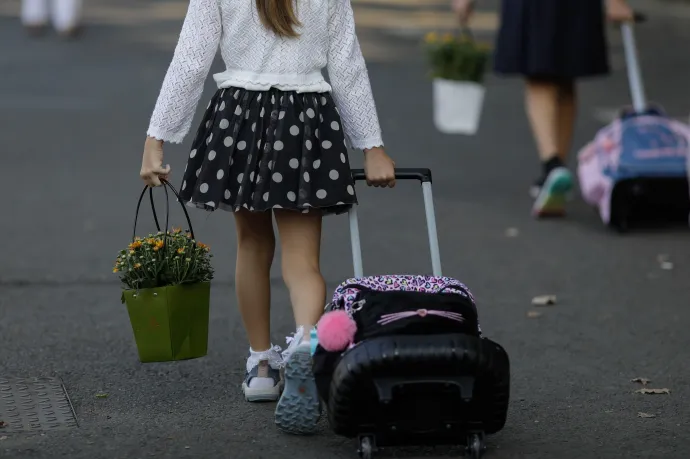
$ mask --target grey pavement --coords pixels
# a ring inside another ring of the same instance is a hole
[[[174,34],[179,24],[173,21],[128,28],[102,25],[88,29],[82,40],[68,44],[51,39],[29,40],[14,19],[0,18],[0,186],[5,204],[0,219],[0,378],[59,376],[65,384],[80,423],[77,428],[40,434],[0,434],[0,458],[138,459],[143,458],[356,458],[354,442],[333,436],[325,422],[317,436],[302,438],[279,434],[272,423],[272,405],[249,405],[242,400],[240,385],[247,346],[234,300],[233,279],[235,244],[231,215],[193,212],[196,233],[214,250],[217,275],[213,288],[209,356],[195,361],[159,364],[139,364],[117,281],[110,272],[114,257],[130,236],[136,198],[142,186],[137,175],[146,125],[170,57],[170,51],[130,37]],[[401,167],[429,166],[434,172],[435,200],[445,274],[465,280],[478,298],[483,330],[507,349],[512,359],[512,398],[507,428],[489,439],[489,458],[690,458],[690,333],[690,255],[687,230],[641,231],[622,237],[603,229],[595,212],[576,200],[566,221],[535,222],[530,218],[527,188],[539,168],[523,111],[520,81],[490,77],[482,128],[476,137],[442,136],[431,125],[431,89],[416,41],[390,38],[408,51],[406,59],[369,65],[389,152]],[[365,272],[372,273],[430,271],[419,186],[401,183],[394,191],[359,189]],[[638,31],[650,99],[662,101],[674,116],[687,115],[690,32],[687,19],[659,16]],[[628,103],[624,75],[620,70],[609,78],[585,83],[575,144],[582,145],[601,126],[592,113],[596,107],[615,107]],[[346,217],[331,217],[325,224],[322,263],[330,289],[352,271]],[[292,328],[291,315],[277,260],[274,273],[274,341],[279,345]],[[461,449],[389,449],[379,457],[459,457]],[[187,144],[165,149],[177,180],[185,162]],[[533,296],[557,294],[558,304],[529,319]],[[669,395],[639,395],[631,378],[651,378],[650,387],[671,389]],[[673,262],[673,270],[662,270],[658,260],[663,253]],[[620,47],[613,41],[614,60],[620,60]],[[508,228],[518,229],[517,237],[505,236]],[[360,154],[354,153],[353,164],[361,164]],[[638,413],[654,414],[655,418],[639,418]],[[210,80],[204,98],[213,94]]]

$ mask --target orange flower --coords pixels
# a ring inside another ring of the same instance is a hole
[[[203,243],[199,242],[197,242],[197,247],[198,247],[203,250],[208,251],[210,250],[210,247],[207,245]]]
[[[113,268],[113,273],[115,273],[119,272],[119,269],[116,267]]]
[[[178,254],[183,254],[185,252],[185,248],[178,248],[177,251]]]
[[[139,240],[135,240],[135,241],[129,244],[129,248],[132,250],[139,248],[142,246],[142,242]]]
[[[178,234],[182,232],[181,228],[179,228],[173,227],[173,234]]]
[[[136,263],[134,266],[135,269],[141,268],[142,264],[141,266],[141,263]]]
[[[158,252],[161,248],[162,249],[165,244],[166,243],[160,240],[161,239],[156,239],[153,245],[153,250],[154,252]]]

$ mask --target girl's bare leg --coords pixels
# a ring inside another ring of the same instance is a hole
[[[537,79],[527,79],[525,90],[525,99],[527,112],[537,147],[539,156],[542,161],[546,161],[558,153],[559,143],[558,128],[559,130],[559,96],[560,92],[558,83],[550,81]]]
[[[557,80],[529,78],[526,82],[526,107],[542,164],[543,172],[532,188],[532,194],[535,200],[532,210],[534,216],[539,217],[564,215],[566,197],[572,188],[572,176],[565,166],[563,159],[569,152],[572,136],[574,113],[574,91],[571,86]]]
[[[295,339],[286,352],[285,381],[285,389],[276,407],[275,422],[280,429],[292,434],[310,434],[315,432],[321,411],[318,394],[312,371],[311,353],[309,339],[311,329],[318,321],[323,311],[326,298],[325,282],[320,272],[320,251],[322,216],[316,212],[305,214],[292,211],[275,211],[281,241],[283,277],[289,290],[297,329]]]
[[[304,214],[293,211],[284,211],[276,210],[275,214],[281,243],[283,277],[289,291],[295,320],[297,328],[304,327],[305,337],[309,337],[307,331],[317,323],[324,309],[326,297],[326,286],[320,271],[320,255],[322,216],[317,212]]]
[[[253,213],[243,209],[234,213],[236,223],[238,246],[235,280],[239,308],[250,345],[249,357],[247,363],[247,375],[243,384],[243,390],[248,401],[274,401],[279,398],[282,387],[282,381],[280,375],[281,355],[272,348],[270,337],[270,270],[274,256],[275,244],[271,212]]]
[[[258,351],[271,348],[270,331],[270,272],[275,250],[275,239],[272,222],[272,214],[269,212],[253,213],[243,209],[235,213],[238,246],[235,279],[238,302],[239,308],[251,348]]]
[[[576,96],[576,89],[574,81],[565,81],[560,83],[559,92],[558,117],[558,148],[557,152],[563,163],[567,163],[567,159],[572,147],[572,142],[577,111]]]

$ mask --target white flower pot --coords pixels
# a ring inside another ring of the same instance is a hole
[[[433,84],[434,114],[434,123],[439,131],[446,134],[461,134],[472,135],[477,132],[482,112],[485,90],[484,86],[475,82],[434,79]]]

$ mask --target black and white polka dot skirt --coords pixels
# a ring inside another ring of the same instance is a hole
[[[179,197],[191,205],[209,210],[221,209],[235,211],[244,208],[250,211],[265,211],[278,208],[306,212],[317,210],[323,214],[343,213],[357,202],[340,118],[330,94],[285,92],[274,89],[263,92],[229,88],[219,90],[211,100],[193,143]]]

